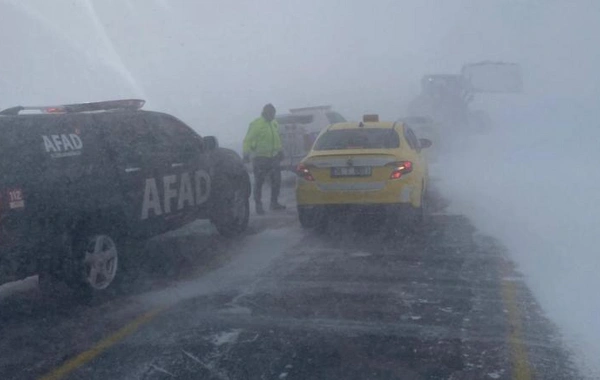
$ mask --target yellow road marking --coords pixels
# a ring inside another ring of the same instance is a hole
[[[517,290],[514,281],[507,280],[503,280],[501,285],[502,289],[502,298],[508,312],[508,330],[510,348],[512,356],[513,372],[513,379],[518,380],[532,380],[532,371],[529,364],[527,350],[523,343],[522,333],[523,331],[520,312],[517,302]],[[49,373],[41,377],[40,380],[58,380],[63,378],[75,370],[88,363],[107,349],[130,335],[143,325],[151,320],[159,314],[163,309],[157,309],[144,314],[128,324],[110,336],[100,341],[97,345],[69,360],[59,367],[53,370]],[[508,269],[504,272],[508,275]]]
[[[90,349],[81,353],[75,357],[69,360],[59,367],[40,378],[40,380],[56,380],[61,379],[80,367],[81,367],[92,360],[104,351],[130,335],[140,327],[154,318],[163,310],[161,309],[157,309],[144,314],[129,323],[110,336],[100,341],[100,342]]]
[[[512,359],[513,375],[513,379],[518,380],[532,380],[532,371],[530,367],[527,351],[523,341],[523,329],[519,306],[517,302],[517,289],[514,281],[506,280],[502,280],[502,298],[508,312],[508,335],[510,348]]]

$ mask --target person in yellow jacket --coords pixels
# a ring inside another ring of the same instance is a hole
[[[270,208],[275,211],[284,210],[286,207],[278,202],[281,184],[281,175],[280,162],[283,157],[282,145],[279,133],[279,129],[277,121],[275,120],[276,110],[272,104],[268,104],[263,107],[261,116],[250,123],[243,145],[244,160],[247,164],[252,159],[253,168],[255,180],[254,193],[254,198],[256,205],[257,214],[264,214],[264,209],[262,203],[262,190],[266,177],[269,176],[271,185],[271,197]]]

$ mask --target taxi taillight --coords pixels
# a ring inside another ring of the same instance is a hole
[[[387,164],[386,166],[392,166],[393,168],[389,178],[393,180],[394,179],[399,179],[405,174],[411,173],[413,169],[413,165],[411,161],[398,161],[400,162],[395,162]]]
[[[300,177],[308,181],[314,181],[315,179],[306,164],[301,163],[297,166],[296,170],[296,174]]]

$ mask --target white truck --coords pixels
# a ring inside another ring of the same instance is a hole
[[[332,109],[332,106],[316,106],[310,107],[290,109],[288,114],[283,114],[276,117],[279,125],[284,154],[284,158],[281,163],[282,170],[295,170],[297,165],[309,152],[316,138],[321,131],[328,126],[334,123],[345,122],[346,120],[342,115]]]

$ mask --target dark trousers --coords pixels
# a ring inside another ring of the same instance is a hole
[[[264,157],[256,157],[253,161],[253,168],[255,180],[254,197],[255,202],[261,203],[262,199],[262,188],[267,177],[269,175],[271,186],[271,202],[275,204],[278,200],[281,184],[281,177],[280,162],[277,157],[272,158]]]

